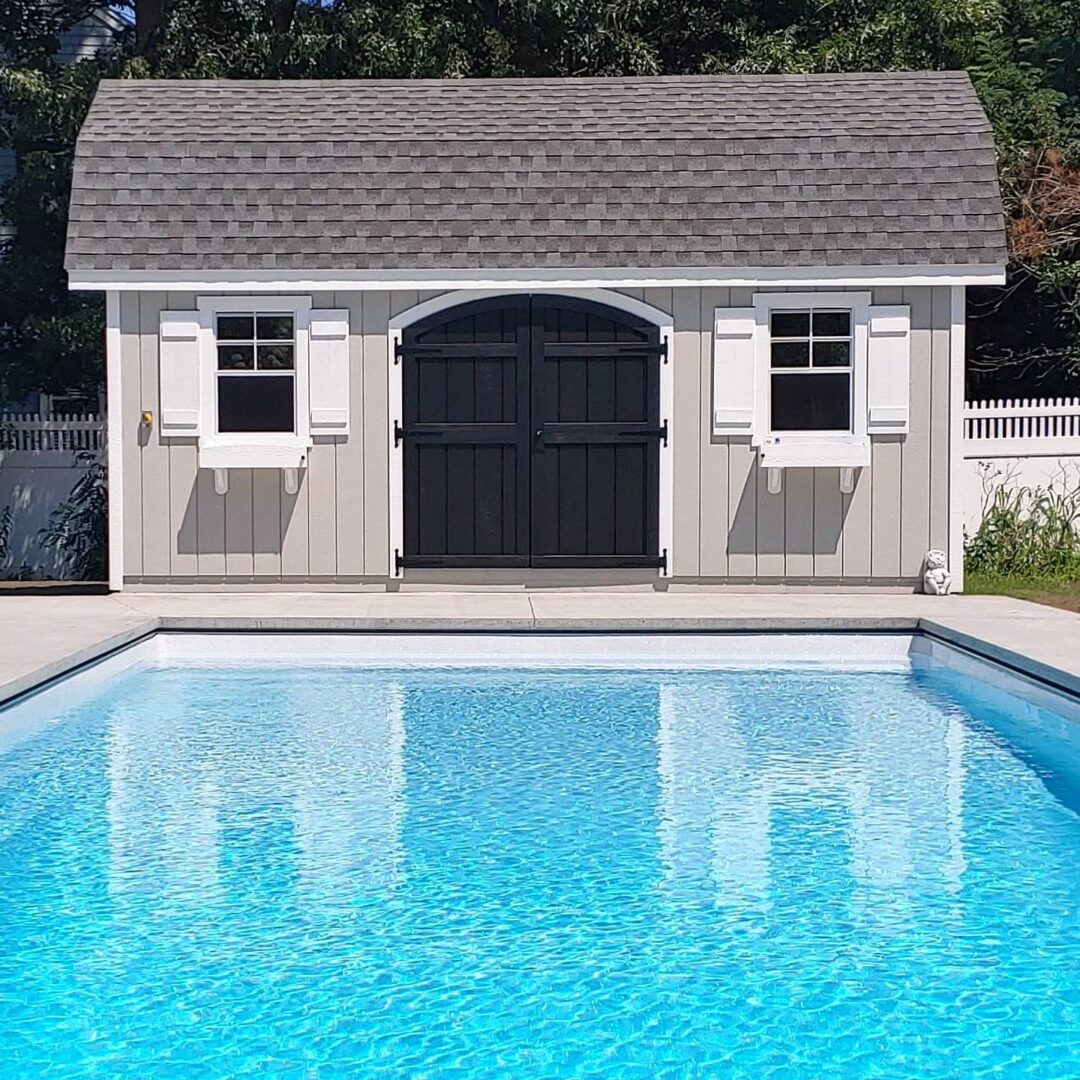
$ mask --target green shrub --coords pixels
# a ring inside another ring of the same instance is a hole
[[[75,463],[88,466],[67,498],[55,508],[46,527],[39,532],[41,547],[57,549],[68,561],[70,580],[103,581],[107,579],[107,493],[105,464],[89,451],[78,451]]]
[[[975,534],[965,540],[965,572],[990,578],[1007,577],[1060,580],[1080,580],[1080,484],[1065,490],[1043,488],[1014,487],[1003,484],[994,488],[988,500],[981,525]]]

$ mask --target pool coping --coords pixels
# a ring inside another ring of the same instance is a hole
[[[1080,615],[1004,597],[929,597],[898,594],[852,594],[684,592],[654,593],[585,590],[562,592],[536,590],[516,592],[443,592],[399,594],[263,593],[114,594],[103,596],[8,596],[0,600],[0,703],[6,703],[138,641],[160,632],[535,633],[706,633],[725,634],[893,632],[926,635],[1002,665],[1052,687],[1080,697]]]

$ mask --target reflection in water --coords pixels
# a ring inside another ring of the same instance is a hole
[[[344,695],[336,684],[297,685],[290,702],[270,701],[242,726],[223,722],[217,680],[193,698],[182,684],[164,680],[138,703],[121,702],[113,708],[106,734],[110,868],[109,891],[117,900],[128,894],[144,904],[151,898],[171,907],[203,908],[228,887],[254,889],[253,878],[289,880],[296,903],[309,911],[394,888],[402,880],[404,857],[401,837],[405,802],[405,731],[402,688],[386,680],[363,688],[363,693]]]
[[[758,696],[751,710],[735,679],[704,690],[694,682],[675,679],[661,686],[657,747],[661,789],[658,829],[666,882],[681,889],[710,889],[718,906],[757,906],[794,873],[813,878],[815,860],[824,866],[828,847],[872,908],[886,895],[893,918],[905,903],[905,889],[958,891],[965,868],[963,814],[965,732],[956,714],[931,709],[913,716],[910,698],[900,683],[870,701],[851,678],[832,684],[825,680],[807,684],[794,701],[780,692]]]
[[[296,778],[294,790],[299,869],[298,890],[302,905],[335,904],[355,893],[384,892],[400,884],[404,870],[404,856],[401,838],[405,804],[405,731],[402,688],[394,684],[372,687],[370,693],[348,704],[349,737],[338,742],[308,740],[304,768]],[[302,728],[310,702],[295,710],[296,723]]]
[[[681,887],[715,886],[717,902],[736,904],[764,897],[768,889],[769,861],[769,797],[756,776],[751,749],[740,731],[739,711],[719,687],[705,697],[691,687],[677,683],[660,686],[657,762],[661,783],[659,835],[666,880]]]

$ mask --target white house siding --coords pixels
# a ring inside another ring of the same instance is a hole
[[[115,42],[120,21],[118,17],[109,13],[105,10],[102,14],[94,13],[81,20],[59,35],[59,45],[55,59],[62,65],[85,59],[93,59],[100,51],[110,48]]]
[[[873,437],[872,467],[860,471],[852,494],[841,494],[837,469],[786,470],[781,493],[771,496],[748,439],[712,436],[712,336],[715,307],[750,305],[754,289],[695,288],[623,290],[674,316],[674,404],[670,420],[675,473],[672,567],[676,582],[916,586],[928,547],[948,549],[950,296],[949,287],[874,288],[873,304],[910,304],[912,323],[910,434]],[[348,308],[351,328],[351,437],[317,437],[296,496],[286,494],[278,470],[231,470],[227,496],[215,495],[211,472],[197,469],[195,440],[159,437],[156,422],[148,437],[139,428],[144,409],[158,415],[158,317],[162,308],[191,309],[194,293],[123,293],[120,298],[123,439],[124,577],[127,584],[299,583],[384,586],[391,570],[387,391],[389,318],[436,293],[398,291],[315,293],[314,306]],[[529,580],[528,571],[406,571],[405,583],[427,580]],[[567,581],[589,580],[588,571],[567,572]],[[656,574],[633,571],[626,580],[647,581]],[[549,583],[558,571],[533,572]]]

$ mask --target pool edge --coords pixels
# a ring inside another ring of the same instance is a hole
[[[644,615],[604,614],[606,596],[596,596],[588,605],[596,611],[587,615],[537,611],[530,601],[531,615],[484,614],[476,611],[449,614],[436,610],[397,615],[354,614],[241,614],[156,612],[112,597],[92,598],[108,605],[99,621],[95,614],[83,619],[61,607],[66,619],[57,624],[55,606],[42,649],[27,658],[22,670],[0,672],[0,707],[5,707],[118,652],[163,633],[432,634],[463,635],[494,634],[695,634],[715,636],[793,634],[919,634],[943,642],[1076,698],[1080,690],[1080,617],[1020,602],[1002,602],[990,615],[970,599],[939,615],[930,602],[893,604],[885,597],[875,598],[881,614],[852,613],[849,603],[833,605],[822,596],[812,614],[776,611],[755,615],[689,611]],[[101,637],[87,640],[88,628],[102,624]],[[1058,666],[1045,655],[1064,657],[1068,666]],[[28,638],[36,627],[25,627]]]

